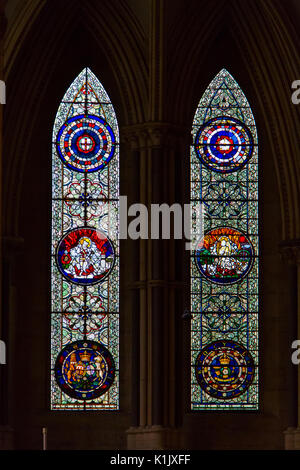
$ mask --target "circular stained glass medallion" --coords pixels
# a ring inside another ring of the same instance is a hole
[[[63,276],[72,282],[81,285],[88,285],[95,284],[103,280],[109,275],[114,263],[114,251],[113,244],[105,234],[99,230],[92,228],[85,227],[76,229],[70,231],[63,236],[58,245],[56,253],[56,259],[58,267]]]
[[[73,170],[81,172],[90,172],[97,171],[104,168],[109,162],[114,155],[116,142],[113,130],[105,120],[95,115],[77,115],[67,120],[60,129],[58,133],[56,145],[59,156],[66,165]]]
[[[212,170],[223,173],[228,173],[236,171],[243,167],[249,160],[253,153],[253,139],[250,131],[243,123],[236,119],[232,118],[217,117],[209,120],[201,126],[197,133],[195,141],[195,150],[202,163]]]
[[[252,267],[254,256],[254,250],[251,243],[244,233],[229,227],[220,227],[207,232],[198,244],[195,253],[195,258],[196,264],[201,274],[207,279],[218,284],[232,284],[239,281],[248,274]]]
[[[98,342],[86,340],[81,340],[70,343],[62,349],[57,358],[55,365],[55,376],[57,383],[63,392],[69,396],[81,400],[90,400],[98,397],[107,392],[114,380],[115,374],[115,366],[113,358],[108,349]]]
[[[214,398],[223,400],[235,398],[244,393],[249,387],[253,380],[255,372],[255,368],[253,359],[249,352],[241,345],[233,341],[222,341],[214,341],[208,345],[201,351],[197,357],[195,365],[195,373],[197,381],[203,391]]]

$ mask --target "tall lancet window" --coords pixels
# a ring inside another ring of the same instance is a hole
[[[94,74],[87,67],[77,77],[66,92],[59,106],[53,130],[52,165],[52,228],[51,315],[51,410],[118,410],[119,328],[119,260],[118,231],[119,187],[119,134],[116,116],[108,94]]]
[[[203,233],[191,255],[191,355],[192,369],[191,410],[258,410],[258,215],[258,146],[255,122],[249,103],[238,84],[224,68],[208,86],[197,108],[192,127],[193,143],[191,147],[191,196],[194,220],[197,212],[196,208],[202,203],[205,211]]]

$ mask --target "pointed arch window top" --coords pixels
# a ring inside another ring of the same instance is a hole
[[[86,66],[82,71],[75,79],[69,87],[64,96],[58,109],[53,130],[53,141],[55,141],[60,125],[66,120],[75,115],[90,114],[101,116],[104,120],[108,122],[113,129],[116,135],[116,142],[119,143],[119,133],[118,124],[115,111],[108,94],[101,83],[90,69]]]
[[[64,96],[62,101],[69,101],[84,102],[87,96],[86,89],[90,95],[90,101],[97,102],[110,103],[110,99],[106,91],[101,83],[90,69],[87,67],[82,70],[82,71],[76,78],[66,92]]]
[[[194,137],[198,131],[198,128],[210,119],[218,117],[231,117],[240,121],[250,129],[253,137],[254,143],[257,144],[257,135],[254,117],[250,106],[247,99],[242,90],[236,81],[226,69],[222,69],[211,82],[205,91],[198,105],[194,118],[192,129],[192,133]]]

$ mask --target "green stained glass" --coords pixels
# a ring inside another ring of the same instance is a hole
[[[117,410],[119,406],[119,245],[118,239],[119,215],[119,130],[114,109],[106,91],[90,69],[85,68],[71,84],[60,103],[53,127],[52,146],[52,216],[51,271],[51,410]]]
[[[196,220],[198,203],[204,204],[204,233],[191,255],[191,410],[258,410],[258,275],[259,253],[258,216],[258,143],[255,121],[247,99],[239,86],[225,68],[211,82],[200,101],[195,114],[192,129],[193,142],[190,149],[192,220]]]

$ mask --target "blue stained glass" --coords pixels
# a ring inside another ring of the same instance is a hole
[[[80,341],[76,341],[67,345],[60,353],[57,358],[55,368],[55,376],[57,382],[65,394],[71,397],[81,400],[89,400],[97,398],[107,392],[114,380],[115,372],[115,367],[112,355],[103,345],[97,342],[84,340]]]
[[[51,410],[117,410],[119,406],[119,242],[118,237],[119,215],[119,132],[115,112],[106,91],[90,69],[85,68],[71,84],[60,103],[53,127],[52,164],[52,213],[51,338]]]
[[[114,252],[113,245],[109,239],[104,233],[93,228],[83,227],[71,231],[64,235],[63,239],[58,243],[56,259],[58,266],[62,274],[69,281],[82,285],[88,285],[97,283],[103,281],[105,277],[109,275],[114,263]]]
[[[195,145],[196,151],[202,163],[214,171],[225,173],[236,171],[246,164],[252,156],[253,150],[253,141],[251,133],[243,123],[236,119],[223,117],[218,117],[210,120],[201,126],[197,134],[195,141]]]
[[[223,340],[219,340],[208,344],[199,354],[196,360],[195,371],[197,380],[202,389],[210,396],[218,400],[229,400],[243,394],[249,387],[253,380],[255,372],[254,362],[250,353],[241,345],[233,341]]]
[[[63,162],[71,169],[81,172],[90,172],[97,171],[103,168],[107,165],[113,156],[115,151],[115,137],[112,129],[105,120],[97,116],[89,114],[74,116],[64,123],[58,133],[57,140],[57,151]]]
[[[211,82],[200,101],[195,114],[192,129],[193,142],[190,148],[192,220],[196,220],[197,204],[202,203],[205,209],[204,224],[204,233],[191,255],[191,410],[258,410],[258,284],[259,245],[258,226],[258,145],[255,121],[249,104],[242,90],[227,70],[223,69]]]

